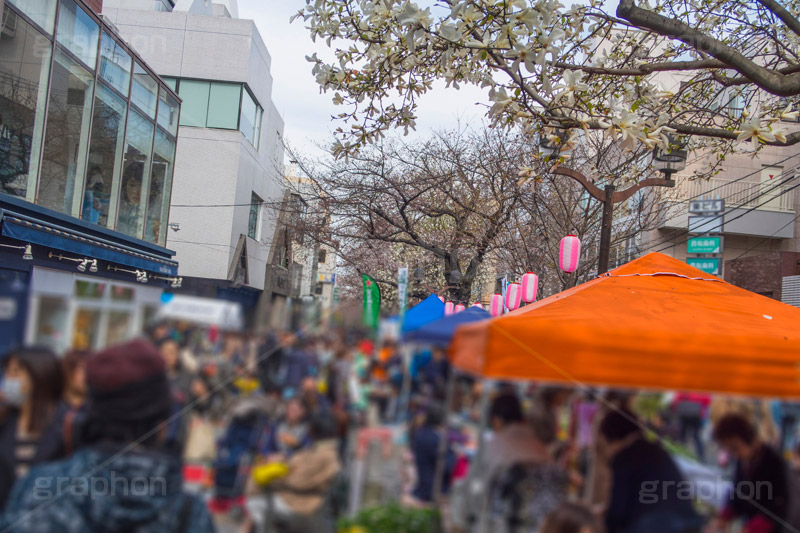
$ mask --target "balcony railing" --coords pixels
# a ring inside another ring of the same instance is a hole
[[[795,190],[791,188],[796,186],[800,177],[795,177],[778,186],[777,185],[782,178],[775,178],[777,182],[770,181],[766,182],[733,181],[724,179],[714,178],[707,180],[693,180],[683,179],[679,177],[675,187],[665,191],[667,200],[681,202],[691,199],[696,199],[703,195],[707,198],[721,198],[725,200],[727,209],[736,207],[749,208],[757,208],[763,210],[779,212],[794,212],[795,200]]]

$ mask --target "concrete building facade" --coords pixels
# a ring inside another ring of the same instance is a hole
[[[254,22],[236,18],[238,11],[235,0],[217,3],[206,0],[177,0],[172,7],[169,0],[105,0],[103,13],[143,55],[184,101],[180,122],[181,146],[177,150],[168,245],[175,250],[184,280],[184,292],[239,301],[247,309],[254,309],[262,291],[271,289],[268,270],[277,220],[276,208],[283,195],[283,121],[271,99],[273,81],[270,72],[270,56]]]

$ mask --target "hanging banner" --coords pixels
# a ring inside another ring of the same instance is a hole
[[[402,327],[404,315],[407,309],[408,287],[408,266],[404,267],[400,267],[398,271],[398,291],[399,313],[399,320]]]
[[[507,277],[503,277],[501,281],[501,292],[503,303],[503,307],[504,313],[509,311],[509,310],[505,305],[507,288],[509,284]]]
[[[377,329],[379,322],[380,300],[380,290],[377,283],[369,276],[363,273],[362,277],[363,289],[363,315],[362,319],[365,326],[373,329]]]

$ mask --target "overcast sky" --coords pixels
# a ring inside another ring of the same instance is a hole
[[[311,65],[304,58],[317,52],[320,57],[330,57],[331,53],[324,42],[313,43],[301,19],[289,24],[289,17],[305,5],[305,0],[239,0],[239,18],[255,20],[259,30],[272,58],[271,72],[274,80],[273,99],[285,121],[285,135],[291,144],[306,152],[320,153],[314,149],[314,143],[323,143],[328,147],[332,131],[343,122],[331,120],[331,116],[343,111],[331,103],[332,93],[321,94],[311,72]],[[487,90],[469,86],[457,90],[444,88],[444,84],[419,101],[417,135],[422,135],[434,129],[456,127],[459,117],[462,123],[477,123],[485,114],[485,107],[475,106],[475,102],[488,102]]]

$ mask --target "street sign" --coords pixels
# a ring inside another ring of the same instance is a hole
[[[711,199],[707,200],[702,199],[698,200],[692,200],[689,204],[689,213],[694,214],[715,214],[724,212],[725,208],[725,204],[724,199]]]
[[[692,266],[707,273],[718,276],[720,273],[720,259],[715,257],[716,258],[687,258],[687,263]]]
[[[701,216],[688,216],[688,232],[692,234],[721,233],[723,232],[723,224],[724,214],[717,214],[719,215]]]
[[[692,254],[718,254],[722,253],[722,237],[716,236],[713,237],[709,236],[707,237],[701,237],[689,239],[687,246],[687,253]]]

